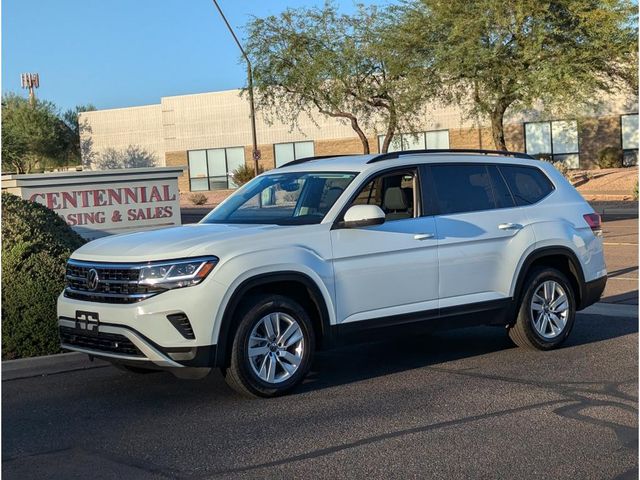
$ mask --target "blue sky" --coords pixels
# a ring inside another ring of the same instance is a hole
[[[167,96],[237,88],[245,85],[246,69],[239,61],[239,52],[210,0],[2,0],[2,92],[20,92],[20,72],[39,72],[41,85],[37,93],[39,97],[55,102],[62,110],[81,104],[93,103],[97,108],[111,108],[158,103],[161,96]],[[297,0],[278,1],[270,0],[218,0],[238,36],[243,37],[243,27],[252,15],[261,16],[278,13],[288,7],[320,5],[323,1]],[[337,2],[346,12],[355,9],[353,0],[341,0]],[[372,0],[359,3],[387,3]]]

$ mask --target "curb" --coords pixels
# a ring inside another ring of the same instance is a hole
[[[98,360],[90,361],[88,355],[76,352],[59,354],[2,361],[2,382],[6,381],[65,373],[80,370],[99,368],[110,365],[108,362]]]
[[[86,354],[76,352],[12,360],[2,361],[2,382],[7,381],[37,377],[105,367],[110,365],[109,362],[98,360],[90,361]],[[638,305],[631,305],[607,303],[597,303],[578,313],[586,315],[594,315],[624,318],[638,318]]]
[[[638,217],[638,208],[621,208],[610,208],[595,206],[591,205],[594,211],[602,216],[610,216],[623,217],[634,218]]]

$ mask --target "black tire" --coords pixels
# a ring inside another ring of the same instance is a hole
[[[269,294],[254,296],[242,301],[246,306],[240,310],[236,316],[238,324],[233,340],[230,357],[229,364],[222,372],[228,385],[242,395],[250,397],[275,397],[285,393],[300,383],[307,373],[311,364],[315,347],[315,337],[311,320],[308,314],[303,307],[293,300],[285,296]],[[276,312],[282,312],[294,319],[298,324],[302,333],[304,346],[302,355],[296,371],[287,378],[278,383],[269,383],[258,376],[251,365],[248,353],[249,339],[251,333],[255,326],[267,315]]]
[[[568,337],[572,329],[575,320],[576,306],[576,299],[574,290],[571,283],[563,273],[550,267],[539,267],[531,271],[526,278],[523,288],[523,292],[520,298],[520,304],[515,324],[508,330],[509,336],[517,346],[530,349],[543,350],[549,350],[559,347]],[[561,286],[567,296],[569,307],[566,323],[560,333],[555,338],[544,338],[538,331],[534,325],[534,320],[531,313],[531,304],[534,293],[548,280],[556,282]]]

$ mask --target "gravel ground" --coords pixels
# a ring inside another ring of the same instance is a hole
[[[628,167],[630,168],[591,170],[586,172],[594,177],[578,187],[578,191],[585,195],[607,194],[614,195],[627,195],[632,196],[635,184],[638,180],[638,167]]]

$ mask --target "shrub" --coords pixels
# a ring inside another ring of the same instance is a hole
[[[71,253],[83,244],[84,240],[71,229],[56,213],[37,203],[26,201],[7,193],[2,193],[2,243],[1,247],[2,259],[1,271],[2,283],[2,359],[8,359],[56,353],[60,351],[56,315],[56,299],[64,287],[65,264]]]
[[[250,166],[245,164],[233,171],[232,177],[235,184],[239,186],[243,185],[252,179],[256,176],[255,174],[253,165]],[[262,167],[258,167],[258,174],[262,174],[264,170]]]
[[[598,159],[597,163],[600,168],[619,168],[623,167],[623,153],[621,149],[617,147],[612,146],[602,149],[598,154]]]
[[[189,196],[189,200],[195,205],[203,205],[207,203],[208,202],[208,198],[205,194],[201,193],[195,193]]]
[[[563,162],[559,161],[554,161],[543,159],[542,160],[552,164],[567,180],[571,180],[571,177],[569,173],[570,171],[569,167]]]
[[[637,201],[639,198],[639,182],[637,178],[636,180],[633,192],[633,199]]]

